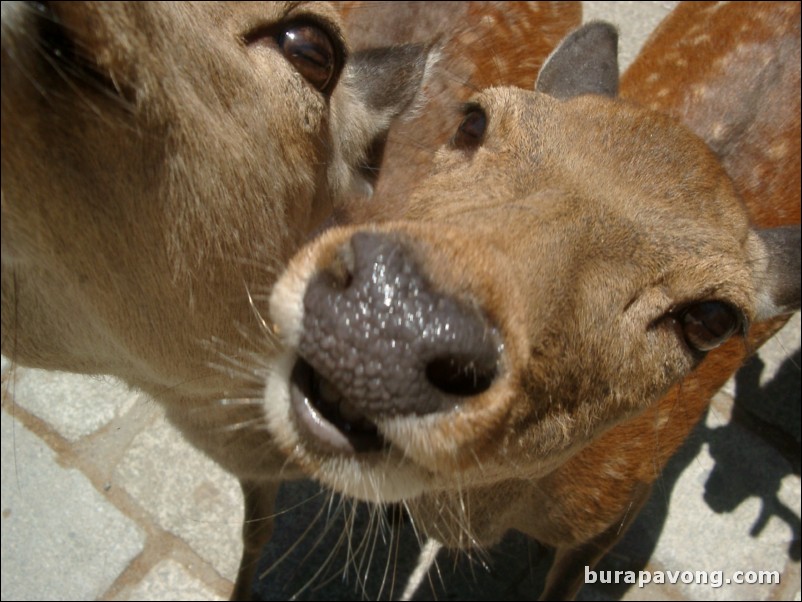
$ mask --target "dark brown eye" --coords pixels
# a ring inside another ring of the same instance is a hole
[[[319,91],[326,93],[333,89],[343,59],[337,51],[337,45],[327,31],[321,27],[310,23],[292,25],[284,30],[278,39],[279,46],[287,59],[304,78]]]
[[[732,336],[741,325],[740,315],[731,305],[718,301],[710,301],[696,304],[685,308],[679,315],[679,320],[685,339],[689,346],[700,351],[709,351],[719,346]]]
[[[478,147],[482,142],[484,138],[487,122],[485,112],[478,108],[473,108],[468,111],[459,126],[451,142],[455,148],[467,150]]]

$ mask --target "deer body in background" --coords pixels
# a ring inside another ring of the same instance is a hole
[[[701,416],[709,400],[749,352],[765,340],[800,303],[799,156],[799,4],[766,5],[683,6],[655,34],[623,83],[626,96],[681,118],[698,136],[674,118],[617,98],[616,32],[606,24],[594,23],[571,35],[548,60],[534,92],[494,87],[470,99],[451,143],[439,150],[430,175],[396,215],[361,213],[362,224],[330,230],[299,253],[273,290],[270,314],[286,350],[266,378],[265,407],[270,431],[289,460],[333,489],[378,503],[403,501],[419,529],[454,548],[491,544],[513,527],[558,550],[542,598],[571,598],[581,586],[584,566],[594,564],[628,527],[661,469]],[[692,53],[704,80],[672,86],[671,74],[684,71],[689,61]],[[726,34],[744,20],[763,27],[741,28],[742,39]],[[739,69],[760,69],[754,78],[738,77]],[[761,113],[763,98],[776,110]]]

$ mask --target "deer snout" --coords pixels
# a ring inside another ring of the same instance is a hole
[[[358,451],[379,449],[384,446],[380,426],[383,420],[401,416],[420,416],[452,410],[464,401],[488,390],[498,374],[502,347],[499,332],[477,306],[442,291],[427,279],[411,243],[402,237],[391,233],[358,232],[338,247],[332,260],[309,281],[303,299],[303,327],[297,351],[300,357],[292,374],[296,410],[315,436],[338,451]]]

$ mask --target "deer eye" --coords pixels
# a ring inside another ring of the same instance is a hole
[[[343,53],[339,44],[334,40],[332,35],[323,27],[313,23],[301,23],[288,25],[278,37],[278,44],[285,57],[306,80],[320,92],[327,93],[332,90],[340,72],[343,61]]]
[[[480,107],[473,107],[468,109],[452,140],[452,145],[456,148],[463,150],[469,150],[477,147],[483,142],[487,124],[487,118],[485,113]]]
[[[678,318],[684,338],[690,347],[696,350],[704,352],[709,351],[719,346],[732,336],[742,326],[742,319],[740,313],[729,304],[718,301],[707,301],[691,305],[685,308],[679,313]]]

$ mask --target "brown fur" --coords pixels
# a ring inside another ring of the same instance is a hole
[[[397,216],[362,211],[366,225],[331,231],[297,255],[273,292],[272,316],[288,350],[268,382],[270,428],[287,457],[328,485],[355,496],[378,501],[404,500],[420,529],[454,547],[492,544],[512,527],[558,549],[543,598],[572,597],[581,585],[581,568],[598,560],[632,520],[658,473],[696,423],[711,397],[740,364],[747,349],[754,350],[784,322],[761,307],[777,268],[766,259],[774,250],[759,239],[748,218],[760,225],[799,224],[799,3],[703,6],[687,2],[656,33],[622,84],[623,96],[674,115],[711,145],[713,151],[672,117],[620,100],[591,96],[562,101],[512,88],[492,88],[473,97],[489,118],[483,142],[469,151],[449,144],[438,152],[431,175]],[[303,294],[314,275],[332,269],[358,230],[387,234],[412,255],[436,290],[479,308],[505,341],[501,372],[488,391],[461,400],[457,409],[424,416],[369,415],[388,447],[379,454],[337,454],[326,451],[299,424],[289,400],[289,371],[303,326]],[[706,299],[724,300],[741,310],[750,326],[746,337],[737,336],[702,358],[686,349],[675,321],[679,308]],[[785,275],[798,289],[798,267]],[[745,23],[740,35],[727,35]]]

